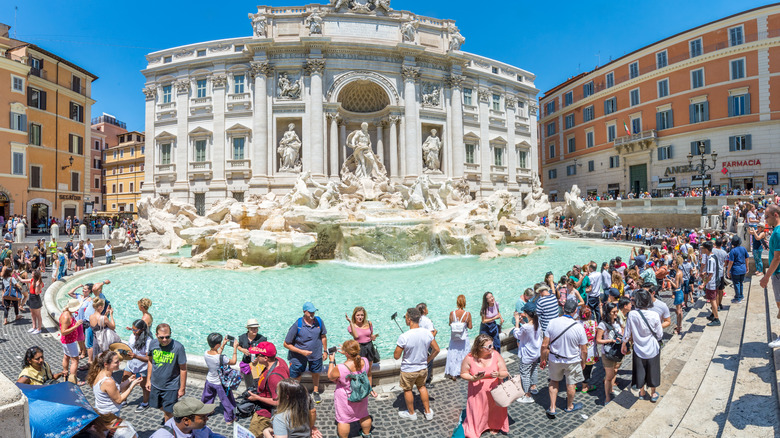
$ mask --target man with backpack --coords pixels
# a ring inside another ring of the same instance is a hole
[[[323,368],[323,355],[327,355],[327,331],[320,317],[315,316],[316,308],[311,302],[306,302],[303,306],[303,317],[299,318],[290,328],[282,345],[289,350],[288,356],[290,373],[290,377],[300,381],[301,376],[308,369],[312,374],[312,380],[313,388],[312,397],[315,403],[321,403],[321,397],[319,391],[319,383],[320,373]]]
[[[257,392],[249,391],[246,399],[255,403],[256,409],[250,422],[249,431],[257,437],[261,436],[264,429],[271,427],[271,416],[278,403],[277,387],[279,382],[290,377],[290,370],[286,362],[277,356],[277,352],[273,343],[267,342],[260,342],[257,347],[250,347],[249,351],[256,356],[255,361],[263,367],[263,371],[258,378]]]

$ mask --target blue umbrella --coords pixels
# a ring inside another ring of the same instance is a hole
[[[70,438],[83,429],[98,416],[81,391],[75,384],[67,382],[51,385],[34,385],[16,384],[29,400],[29,413],[31,433],[33,438]]]

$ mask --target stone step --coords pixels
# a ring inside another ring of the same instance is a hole
[[[746,301],[739,305],[733,305],[719,315],[723,324],[720,328],[706,326],[700,341],[687,358],[683,369],[656,406],[636,430],[633,436],[640,437],[665,437],[689,434],[707,436],[718,436],[719,424],[715,420],[718,413],[725,414],[732,386],[739,363],[739,352],[745,319]],[[703,315],[708,315],[710,311],[704,310]]]

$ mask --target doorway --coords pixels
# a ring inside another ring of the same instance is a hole
[[[647,191],[647,164],[643,164],[639,165],[629,166],[630,189],[633,193],[637,195],[640,193]]]
[[[48,205],[41,203],[36,203],[31,206],[31,215],[30,220],[31,232],[46,233],[47,231],[47,219],[49,215],[49,209]]]
[[[69,217],[73,218],[76,217],[77,209],[77,207],[71,206],[68,206],[64,207],[64,216],[65,218]]]

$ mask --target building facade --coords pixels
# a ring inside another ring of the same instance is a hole
[[[91,151],[94,171],[92,177],[91,186],[93,206],[93,211],[98,212],[105,212],[107,207],[105,200],[106,196],[105,171],[103,167],[105,152],[108,148],[113,147],[119,144],[119,135],[127,133],[126,124],[110,114],[103,113],[102,115],[92,119],[92,133],[98,138],[93,138]]]
[[[199,208],[221,198],[289,191],[300,172],[309,172],[317,179],[339,180],[340,168],[351,152],[345,147],[347,134],[368,122],[372,146],[393,182],[408,182],[426,173],[435,181],[466,176],[476,197],[503,188],[517,194],[530,191],[531,175],[536,159],[536,114],[534,76],[523,69],[459,50],[465,40],[452,21],[430,18],[391,9],[388,1],[357,1],[299,7],[259,7],[256,13],[249,14],[252,36],[204,42],[147,54],[146,83],[146,171],[143,195],[164,195],[193,203]],[[429,153],[424,161],[423,144]]]
[[[82,217],[86,212],[85,204],[90,196],[91,156],[89,152],[91,130],[88,124],[91,105],[95,102],[91,98],[91,85],[97,76],[58,56],[32,44],[9,38],[9,26],[0,24],[0,99],[0,132],[0,150],[5,155],[0,161],[0,215],[7,217],[12,214],[27,215],[31,227],[36,227],[50,216],[62,218],[68,216]]]
[[[780,61],[780,5],[770,5],[741,13],[694,28],[645,47],[589,72],[575,77],[553,88],[540,99],[539,148],[543,186],[553,198],[562,199],[562,194],[576,183],[588,195],[613,195],[644,192],[663,194],[671,190],[705,186],[748,189],[776,186],[780,159]],[[699,143],[712,166],[711,153],[718,153],[716,168],[702,178],[689,165],[688,153],[695,162],[700,162]]]
[[[104,180],[106,191],[104,198],[106,207],[105,212],[110,215],[122,212],[137,212],[138,201],[140,197],[144,179],[145,161],[145,137],[143,133],[136,131],[131,131],[117,135],[117,144],[105,150],[103,167],[105,171]]]

